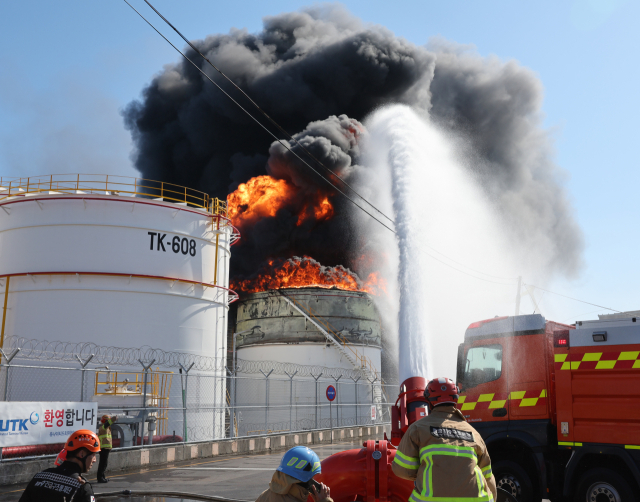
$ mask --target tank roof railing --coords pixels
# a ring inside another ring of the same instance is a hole
[[[205,210],[210,214],[228,218],[227,202],[210,196],[204,192],[171,183],[139,178],[115,175],[83,174],[56,174],[27,177],[0,177],[0,201],[12,197],[16,197],[46,193],[51,194],[91,194],[124,196],[146,198],[180,204]]]

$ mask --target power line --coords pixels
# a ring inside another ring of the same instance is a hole
[[[622,311],[617,310],[581,300],[548,290],[540,287],[529,284],[528,286],[549,293],[569,299],[583,303],[615,312],[622,313]]]
[[[170,41],[149,21],[136,9],[130,4],[128,0],[124,0],[135,12],[167,42],[202,74],[206,78],[213,84],[246,114],[286,149],[319,176],[339,193],[344,196],[356,206],[384,227],[396,235],[396,231],[385,224],[357,203],[350,197],[332,183],[309,164],[266,127],[207,75],[205,72]]]
[[[601,311],[599,310],[593,310],[591,311],[582,313],[577,315],[573,315],[559,322],[564,323],[570,320],[575,320],[576,318],[580,319],[579,318],[585,315],[591,314],[597,312]]]
[[[498,284],[506,286],[514,286],[515,283],[500,282],[481,277],[460,269],[436,257],[422,249],[422,252],[427,256],[433,259],[452,269],[464,274],[486,282],[489,282],[494,284]],[[475,273],[484,274],[481,272],[477,272]],[[484,275],[489,275],[488,273]]]
[[[124,0],[146,23],[191,64],[208,80],[214,85],[228,98],[281,145],[339,193],[345,197],[357,207],[392,233],[397,234],[395,230],[391,228],[365,209],[321,174],[295,152],[214,81],[200,67],[178,48],[164,35],[127,0]],[[342,182],[361,199],[390,222],[395,222],[361,195],[342,178],[326,166],[285,130],[260,107],[254,100],[203,54],[167,19],[147,0],[143,1],[169,26],[198,54],[213,68],[237,89],[251,104],[289,139],[293,141],[322,167]],[[430,246],[426,246],[434,252],[439,254],[451,261],[474,272],[470,273],[454,266],[422,249],[427,256],[458,272],[483,281],[507,286],[513,284],[488,279],[475,274],[485,275],[492,278],[507,281],[515,281],[515,278],[499,277],[472,269],[440,252]]]
[[[167,19],[147,0],[144,0],[147,5],[170,27],[197,53],[213,68],[225,78],[230,83],[265,117],[282,133],[290,140],[295,142],[298,146],[321,166],[339,180],[361,199],[390,222],[395,223],[393,219],[390,218],[356,191],[349,183],[325,165],[283,128],[269,115],[241,88],[221,70],[214,64],[195,46]]]
[[[131,4],[128,0],[124,0],[145,22],[204,76],[245,113],[280,144],[337,191],[365,213],[392,233],[397,234],[397,232],[381,221],[361,206],[310,165],[274,134],[214,81],[193,61],[179,49]],[[293,138],[272,119],[238,86],[225,74],[210,61],[169,22],[148,0],[144,0],[156,13],[160,17],[195,51],[239,91],[264,115],[286,135],[298,144],[304,151],[310,155],[321,165],[344,183],[368,204],[390,221],[394,222],[382,212],[360,195],[347,183],[313,156],[306,148]],[[511,285],[503,282],[499,282],[478,276],[456,267],[437,257],[423,250],[422,251],[429,257],[459,272],[477,279],[496,284]],[[515,278],[504,278],[471,269],[476,274],[485,275],[494,279],[515,281]],[[428,248],[465,268],[470,268],[429,246]]]

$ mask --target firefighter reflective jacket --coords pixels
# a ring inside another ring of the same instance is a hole
[[[61,466],[48,469],[39,473],[34,476],[19,500],[19,502],[96,502],[91,484],[86,481],[80,474],[80,467],[73,462],[65,461]]]
[[[110,417],[106,422],[101,425],[98,431],[98,435],[100,443],[101,449],[111,449],[113,441],[112,438],[111,426],[114,422]]]
[[[496,485],[491,469],[490,458],[483,440],[474,428],[468,424],[460,411],[454,405],[441,405],[435,407],[428,416],[413,423],[404,435],[398,448],[391,468],[398,477],[414,481],[414,489],[409,499],[410,502],[457,502],[488,502],[496,500]]]
[[[280,471],[276,471],[273,476],[268,489],[263,492],[256,500],[256,502],[306,502],[309,495],[309,491],[299,484],[298,480]],[[317,502],[334,502],[330,497]]]

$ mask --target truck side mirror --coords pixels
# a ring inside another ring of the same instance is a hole
[[[458,346],[457,361],[456,381],[459,382],[458,385],[461,389],[464,383],[465,365],[464,350],[465,346],[464,342]]]

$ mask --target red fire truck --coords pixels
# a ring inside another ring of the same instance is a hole
[[[462,389],[458,407],[484,438],[490,454],[497,486],[521,502],[537,502],[541,500],[587,502],[640,502],[640,322],[634,317],[577,323],[576,327],[548,321],[540,315],[500,317],[471,324],[458,351],[457,380]],[[410,425],[429,413],[424,397],[425,378],[416,376],[401,383],[397,401],[391,409],[391,439],[367,441],[362,449],[339,452],[324,459],[319,479],[330,486],[335,502],[406,502],[413,487],[411,482],[396,477],[391,469],[397,446]]]
[[[459,407],[467,419],[483,436],[492,459],[492,468],[499,486],[512,494],[521,502],[528,502],[540,499],[617,502],[638,501],[640,492],[640,323],[633,318],[578,322],[574,327],[547,321],[540,314],[489,319],[471,324],[458,351],[457,379],[462,389]]]

